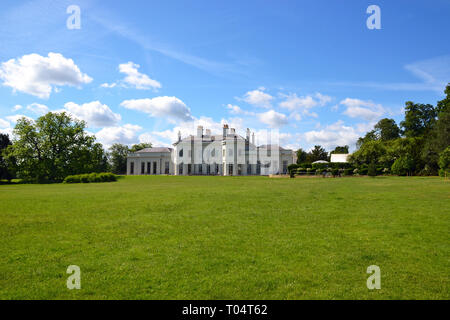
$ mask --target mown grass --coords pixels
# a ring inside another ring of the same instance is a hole
[[[414,299],[450,299],[450,245],[449,241],[450,183],[440,178],[403,178],[399,177],[312,179],[271,179],[264,177],[127,177],[113,183],[65,185],[0,185],[0,299]],[[81,269],[81,290],[67,290],[66,285],[68,265],[78,265]],[[378,265],[381,269],[381,290],[368,290],[366,285],[368,265]]]

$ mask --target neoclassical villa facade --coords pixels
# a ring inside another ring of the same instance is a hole
[[[172,148],[160,147],[148,148],[129,154],[127,158],[127,175],[215,175],[230,176],[286,174],[288,166],[296,161],[295,154],[292,150],[285,149],[275,144],[256,146],[254,132],[251,136],[249,128],[247,129],[245,138],[237,134],[234,129],[225,124],[221,135],[211,135],[211,131],[207,129],[203,132],[203,126],[198,126],[196,135],[190,135],[182,140],[180,132],[177,139]]]

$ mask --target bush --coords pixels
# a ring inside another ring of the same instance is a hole
[[[318,170],[322,170],[327,168],[328,166],[328,164],[326,163],[314,163],[313,165],[312,163],[312,168]]]
[[[368,167],[364,166],[362,168],[361,166],[358,170],[358,173],[361,175],[367,175],[368,171]]]
[[[117,176],[111,173],[92,173],[88,174],[72,175],[66,177],[63,182],[64,183],[87,183],[106,182],[110,182],[115,181],[117,180]]]
[[[368,171],[367,172],[368,176],[372,176],[373,177],[377,175],[377,168],[375,162],[371,162],[368,167]]]
[[[442,152],[441,153],[439,159],[439,165],[440,167],[439,174],[441,177],[445,177],[450,175],[450,147],[448,147]]]
[[[350,168],[348,168],[344,169],[344,172],[343,172],[345,176],[349,176],[353,175],[353,173],[354,169]],[[356,168],[355,170],[357,170]]]
[[[400,176],[404,176],[411,172],[413,168],[413,162],[411,158],[402,156],[396,160],[395,161],[391,167],[392,173]]]
[[[341,169],[333,168],[331,171],[332,175],[334,176],[338,176],[340,172],[339,170]]]
[[[292,164],[288,166],[288,171],[291,175],[292,170],[293,171],[295,172],[296,169],[300,167],[300,165],[296,164]]]

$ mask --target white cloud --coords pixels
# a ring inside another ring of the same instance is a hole
[[[270,108],[271,106],[271,102],[273,98],[271,95],[264,92],[265,88],[261,87],[256,90],[250,91],[245,94],[243,100],[249,104],[253,105],[257,107],[266,108]]]
[[[26,109],[38,115],[43,115],[49,112],[49,108],[45,105],[37,103],[33,103],[33,104],[28,105]]]
[[[384,108],[380,104],[376,104],[370,101],[365,101],[357,99],[347,98],[340,102],[341,105],[344,105],[348,108],[342,113],[348,116],[354,118],[361,118],[370,121],[378,118],[382,116],[385,112]]]
[[[142,130],[142,127],[135,125],[130,124],[126,124],[122,126],[108,127],[104,128],[94,134],[100,142],[107,148],[113,144],[118,143],[127,144],[127,145],[136,143],[138,140],[137,133]]]
[[[21,105],[15,105],[12,109],[13,112],[15,112],[23,108],[23,106]]]
[[[253,112],[246,111],[241,108],[240,107],[236,105],[229,104],[226,106],[230,113],[236,115],[255,115],[255,113]]]
[[[296,93],[288,95],[287,95],[285,100],[281,102],[280,102],[279,106],[283,108],[287,109],[291,111],[298,110],[302,110],[309,109],[318,105],[318,102],[314,100],[312,96],[298,97]]]
[[[119,72],[126,74],[126,76],[123,81],[125,83],[137,89],[145,90],[150,89],[157,89],[161,88],[161,84],[157,81],[150,78],[145,74],[143,74],[138,71],[139,65],[132,62],[127,62],[129,63],[119,64]]]
[[[105,88],[112,88],[116,87],[117,83],[113,83],[109,84],[108,83],[104,83],[100,85],[100,87]]]
[[[57,90],[57,86],[69,85],[70,86],[79,86],[93,81],[87,74],[83,74],[73,60],[69,59],[58,53],[49,53],[47,57],[36,54],[25,55],[16,59],[11,59],[1,64],[0,69],[0,77],[3,81],[3,85],[11,87],[14,91],[19,91],[42,98],[48,98],[53,90]]]
[[[6,119],[14,124],[17,123],[18,120],[22,118],[26,118],[27,120],[34,121],[32,118],[24,115],[19,114],[15,114],[17,115],[7,116]]]
[[[73,102],[69,102],[64,105],[65,110],[77,118],[85,121],[89,127],[107,127],[116,125],[121,119],[120,115],[113,112],[107,105],[103,104],[99,101],[94,101],[80,105]]]
[[[358,132],[354,128],[349,126],[345,126],[341,120],[337,122],[327,126],[321,130],[315,130],[306,132],[302,135],[307,143],[314,145],[320,145],[324,147],[329,151],[337,146],[343,146],[345,145],[354,146],[357,140],[360,136]]]
[[[149,99],[150,98],[145,99],[125,100],[120,105],[126,108],[139,111],[144,112],[148,114],[153,117],[163,117],[168,119],[173,122],[178,121],[189,121],[193,119],[190,110],[183,101],[175,97],[162,96]]]
[[[268,112],[258,114],[258,119],[263,123],[267,125],[272,128],[277,128],[282,126],[288,123],[288,119],[286,115],[277,112],[273,110],[266,111]]]
[[[9,121],[4,120],[0,118],[0,129],[5,129],[10,127],[10,125]]]

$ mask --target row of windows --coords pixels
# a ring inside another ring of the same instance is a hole
[[[162,171],[158,173],[158,166],[156,161],[152,162],[141,162],[140,174],[155,174],[162,173]],[[169,171],[170,166],[170,162],[166,161],[164,164],[164,174],[169,174],[170,170]],[[134,162],[130,162],[130,173],[131,175],[135,174],[135,166]]]

